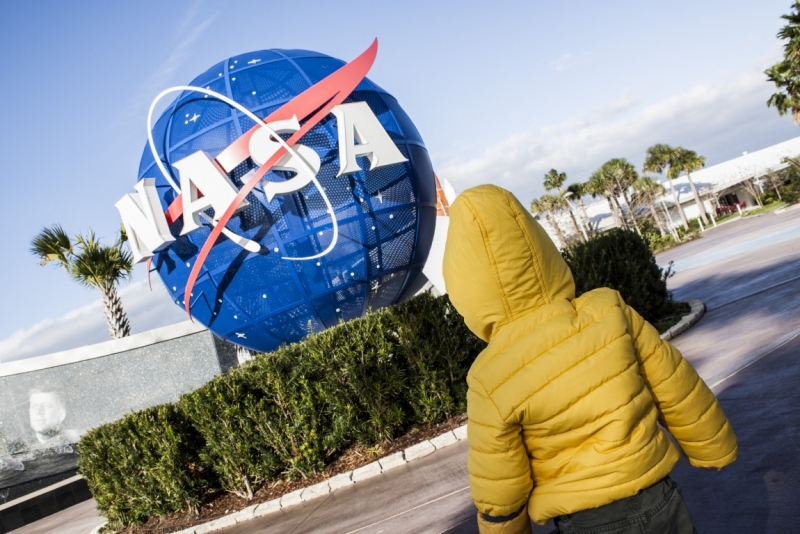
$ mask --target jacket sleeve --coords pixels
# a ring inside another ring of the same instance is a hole
[[[661,339],[656,329],[633,309],[622,303],[633,340],[640,371],[659,411],[659,421],[677,441],[691,465],[704,468],[721,468],[733,462],[736,458],[738,449],[737,440],[732,428],[713,393],[690,364],[675,347]]]
[[[495,517],[513,515],[526,505],[533,486],[530,463],[522,440],[520,424],[505,422],[490,397],[476,380],[470,379],[467,397],[468,409],[468,440],[469,444],[468,467],[471,491],[479,513]],[[523,528],[530,529],[526,508],[523,512],[524,520],[501,523],[490,523],[479,519],[480,533],[522,533],[530,530],[507,530],[518,522]]]

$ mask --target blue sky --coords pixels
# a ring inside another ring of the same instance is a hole
[[[77,286],[56,268],[40,268],[28,251],[30,240],[43,226],[59,222],[71,233],[91,228],[110,239],[120,223],[113,203],[132,189],[145,141],[146,112],[151,100],[161,89],[186,82],[218,61],[246,51],[273,48],[300,48],[320,51],[345,60],[355,58],[377,35],[381,44],[376,63],[368,76],[396,96],[423,134],[437,171],[459,190],[480,183],[494,182],[515,192],[525,204],[541,192],[541,177],[551,166],[568,173],[570,180],[583,180],[610,157],[626,157],[639,166],[647,146],[660,141],[694,148],[712,164],[800,135],[800,129],[764,104],[772,90],[762,72],[780,57],[780,43],[775,37],[789,1],[555,2],[520,2],[424,1],[387,2],[141,1],[133,2],[0,2],[0,102],[0,160],[3,164],[0,226],[3,230],[2,303],[0,310],[0,361],[107,340],[97,293]],[[122,297],[136,332],[183,319],[183,315],[157,287],[153,294],[143,289],[144,267],[140,267]]]

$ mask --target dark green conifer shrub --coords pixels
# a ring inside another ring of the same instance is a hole
[[[621,229],[613,229],[594,237],[587,242],[577,243],[561,252],[573,274],[576,286],[576,296],[600,287],[607,287],[619,291],[626,303],[631,306],[651,323],[673,312],[674,305],[661,269],[656,263],[655,258],[646,241],[635,232]]]
[[[202,494],[208,487],[208,479],[202,471],[197,453],[203,443],[200,437],[175,405],[165,404],[129,414],[119,421],[102,425],[86,433],[81,439],[77,449],[79,454],[78,469],[86,480],[99,508],[114,527],[138,523],[151,517],[163,515],[174,511],[194,509],[200,502]]]
[[[467,329],[462,317],[454,308],[447,297],[436,298],[428,295],[415,298],[400,306],[389,308],[386,312],[393,326],[390,333],[395,339],[395,353],[404,360],[415,380],[406,388],[406,399],[413,413],[413,423],[434,423],[454,414],[464,413],[466,409],[467,374],[474,358],[484,349],[485,343]]]

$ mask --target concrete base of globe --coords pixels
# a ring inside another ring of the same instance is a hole
[[[126,413],[178,399],[181,394],[191,391],[238,365],[236,347],[215,337],[201,325],[189,321],[120,339],[53,354],[0,364],[0,505],[75,473],[77,457],[73,446],[84,432],[103,423],[119,419]]]

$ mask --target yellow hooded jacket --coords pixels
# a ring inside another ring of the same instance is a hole
[[[553,517],[593,508],[633,495],[667,475],[679,458],[679,453],[657,422],[670,432],[693,467],[720,468],[736,460],[737,438],[712,392],[676,348],[661,339],[656,330],[611,289],[597,289],[576,298],[572,274],[545,231],[511,193],[495,186],[479,186],[463,192],[452,205],[444,261],[444,276],[448,294],[470,329],[489,344],[471,366],[468,378],[468,465],[472,495],[479,512],[491,516],[509,516],[527,504],[528,516],[541,525]],[[526,532],[530,527],[525,517],[504,524],[487,522],[478,515],[481,532]]]

